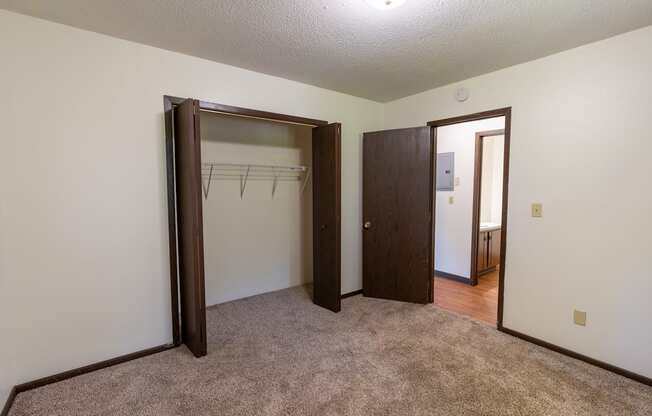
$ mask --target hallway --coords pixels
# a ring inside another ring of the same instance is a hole
[[[434,276],[434,304],[439,307],[489,324],[495,327],[497,315],[498,283],[499,271],[497,270],[479,277],[477,286],[472,286],[445,278]]]

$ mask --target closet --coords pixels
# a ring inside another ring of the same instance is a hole
[[[311,282],[313,286],[313,303],[336,312],[340,311],[340,124],[323,121],[165,96],[168,170],[168,199],[170,210],[172,309],[175,344],[185,343],[196,357],[207,354],[206,325],[206,306]]]

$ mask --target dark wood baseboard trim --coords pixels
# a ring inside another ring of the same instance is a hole
[[[347,293],[341,295],[341,299],[342,299],[354,296],[361,294],[363,294],[363,289],[361,289]]]
[[[175,348],[174,344],[167,344],[139,351],[89,365],[64,372],[25,383],[15,386],[16,393],[19,393],[37,388],[88,373],[140,358]]]
[[[13,387],[10,392],[5,403],[5,404],[0,413],[0,416],[8,416],[9,412],[10,409],[12,405],[17,394],[16,387]]]
[[[488,274],[497,270],[497,267],[495,266],[484,270],[477,273],[478,277]]]
[[[652,379],[647,377],[630,371],[595,359],[567,349],[550,343],[499,325],[497,329],[502,332],[556,352],[601,368],[641,383],[652,387]]]
[[[177,347],[173,344],[166,344],[155,347],[139,351],[96,363],[32,381],[14,386],[0,416],[7,416],[17,394],[61,381],[123,363],[147,356],[162,352]]]
[[[447,279],[456,281],[465,284],[472,286],[476,286],[478,284],[477,280],[466,278],[462,276],[449,273],[436,270],[435,271],[435,277],[445,278]]]

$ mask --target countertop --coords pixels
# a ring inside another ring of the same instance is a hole
[[[486,232],[493,231],[501,229],[501,224],[497,223],[485,222],[487,223],[481,223],[480,226],[480,232]]]

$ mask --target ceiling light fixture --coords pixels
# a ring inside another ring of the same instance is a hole
[[[406,0],[365,0],[369,5],[375,8],[382,10],[387,10],[396,8],[404,4]]]

